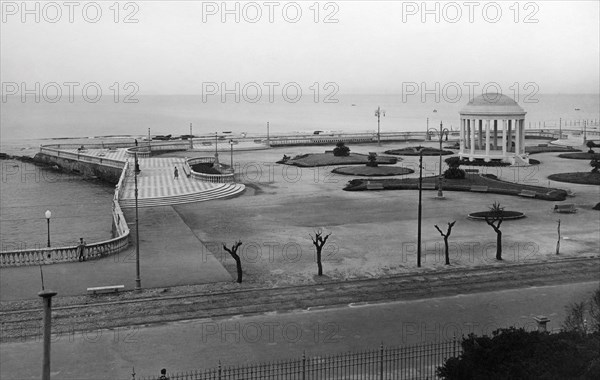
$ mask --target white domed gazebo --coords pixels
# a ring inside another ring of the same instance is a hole
[[[500,160],[518,165],[529,164],[528,158],[525,153],[524,134],[526,112],[511,98],[505,95],[492,93],[487,93],[472,99],[460,112],[460,149],[459,156],[470,160],[483,159],[487,162],[491,160]]]

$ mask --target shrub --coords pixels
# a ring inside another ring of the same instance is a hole
[[[339,142],[336,144],[336,148],[334,148],[333,152],[334,156],[349,156],[350,152],[350,148],[346,146],[344,142]]]
[[[587,141],[586,146],[589,148],[588,153],[594,154],[596,152],[591,148],[594,148],[596,145],[593,141],[589,140],[591,141]]]
[[[370,167],[376,167],[378,166],[377,159],[377,154],[373,152],[371,152],[368,157],[368,161],[366,165]]]
[[[465,171],[463,170],[458,167],[450,167],[444,171],[444,178],[449,179],[464,179],[466,175]]]
[[[600,347],[600,336],[596,334],[583,335],[571,332],[563,332],[551,334],[534,331],[529,333],[523,329],[510,328],[494,331],[492,336],[477,337],[471,334],[462,341],[463,353],[457,358],[449,358],[438,370],[438,375],[444,379],[590,379],[596,379],[600,374],[600,362],[598,358],[598,351]]]
[[[592,166],[592,173],[597,173],[600,169],[600,160],[596,158],[595,158],[590,161],[590,166]]]

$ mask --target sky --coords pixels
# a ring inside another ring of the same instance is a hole
[[[599,93],[600,10],[598,1],[407,2],[403,1],[283,1],[229,2],[215,1],[121,1],[71,2],[27,2],[2,0],[2,20],[0,32],[0,71],[3,93],[16,90],[10,83],[44,86],[56,82],[63,90],[68,89],[64,82],[97,83],[106,90],[115,82],[123,95],[132,90],[142,94],[202,94],[213,84],[242,87],[256,82],[264,91],[269,83],[298,83],[304,89],[315,83],[323,90],[326,83],[332,83],[340,93],[404,93],[408,88],[429,89],[457,84],[463,88],[470,82],[497,83],[503,88],[533,86],[541,93]]]

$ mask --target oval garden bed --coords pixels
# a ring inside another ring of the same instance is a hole
[[[484,211],[482,212],[476,212],[468,214],[468,218],[478,220],[485,220],[485,218],[493,219],[497,214],[491,211]],[[517,219],[525,217],[523,213],[515,211],[502,211],[501,215],[503,220],[508,220]]]
[[[579,184],[592,185],[600,185],[600,172],[572,172],[570,173],[559,173],[553,174],[548,176],[548,179],[559,182],[563,182]]]
[[[414,173],[414,170],[402,167],[398,167],[388,166],[384,167],[378,166],[379,167],[359,166],[348,166],[334,169],[332,172],[338,174],[346,175],[365,176],[389,176],[404,175]]]
[[[369,163],[368,155],[355,153],[351,153],[347,156],[336,156],[332,153],[323,153],[317,154],[309,154],[299,155],[293,158],[277,161],[277,163],[282,164],[293,165],[301,167],[311,167],[355,164],[359,165]],[[392,165],[397,163],[399,159],[395,157],[378,156],[376,162],[380,164]]]
[[[418,147],[409,147],[400,149],[388,150],[384,152],[387,154],[397,155],[412,156],[420,156],[419,149],[423,148],[422,149],[422,156],[440,156],[440,150],[435,148],[426,147]],[[442,150],[442,155],[451,155],[455,153],[448,150]]]
[[[600,159],[600,153],[599,153],[577,152],[579,153],[565,153],[558,155],[558,157],[563,158],[570,159],[589,160],[596,159]]]

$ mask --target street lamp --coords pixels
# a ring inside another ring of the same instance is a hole
[[[230,152],[230,157],[231,161],[230,162],[230,166],[232,173],[234,172],[233,167],[233,148],[234,142],[232,139],[229,141],[231,149]]]
[[[218,163],[218,132],[215,132],[215,165],[219,164]]]
[[[49,247],[51,246],[50,241],[50,223],[51,215],[52,215],[50,210],[46,210],[45,215],[46,220],[47,218],[47,247]]]
[[[440,127],[439,131],[433,128],[427,130],[427,134],[429,135],[431,129],[434,133],[439,133],[439,167],[438,188],[438,192],[437,196],[439,199],[443,199],[443,193],[442,186],[443,182],[442,171],[442,147],[443,137],[444,133],[448,134],[449,132],[448,128],[443,128],[443,124],[444,123],[440,122]]]
[[[379,105],[376,111],[375,109],[375,115],[377,118],[378,128],[377,133],[378,145],[381,146],[380,137],[380,117],[383,116],[385,117],[385,110],[380,109]]]
[[[139,173],[139,165],[138,161],[137,152],[135,152],[134,155],[135,160],[134,175],[134,180],[135,188],[134,186],[135,202],[135,214],[136,236],[136,276],[135,283],[136,281],[135,290],[141,292],[140,264],[139,241],[139,234],[138,211],[138,182],[137,178]]]
[[[423,147],[419,151],[419,187],[418,192],[419,190],[418,205],[418,221],[417,242],[417,267],[421,267],[421,231],[422,209],[422,174],[423,152]]]

